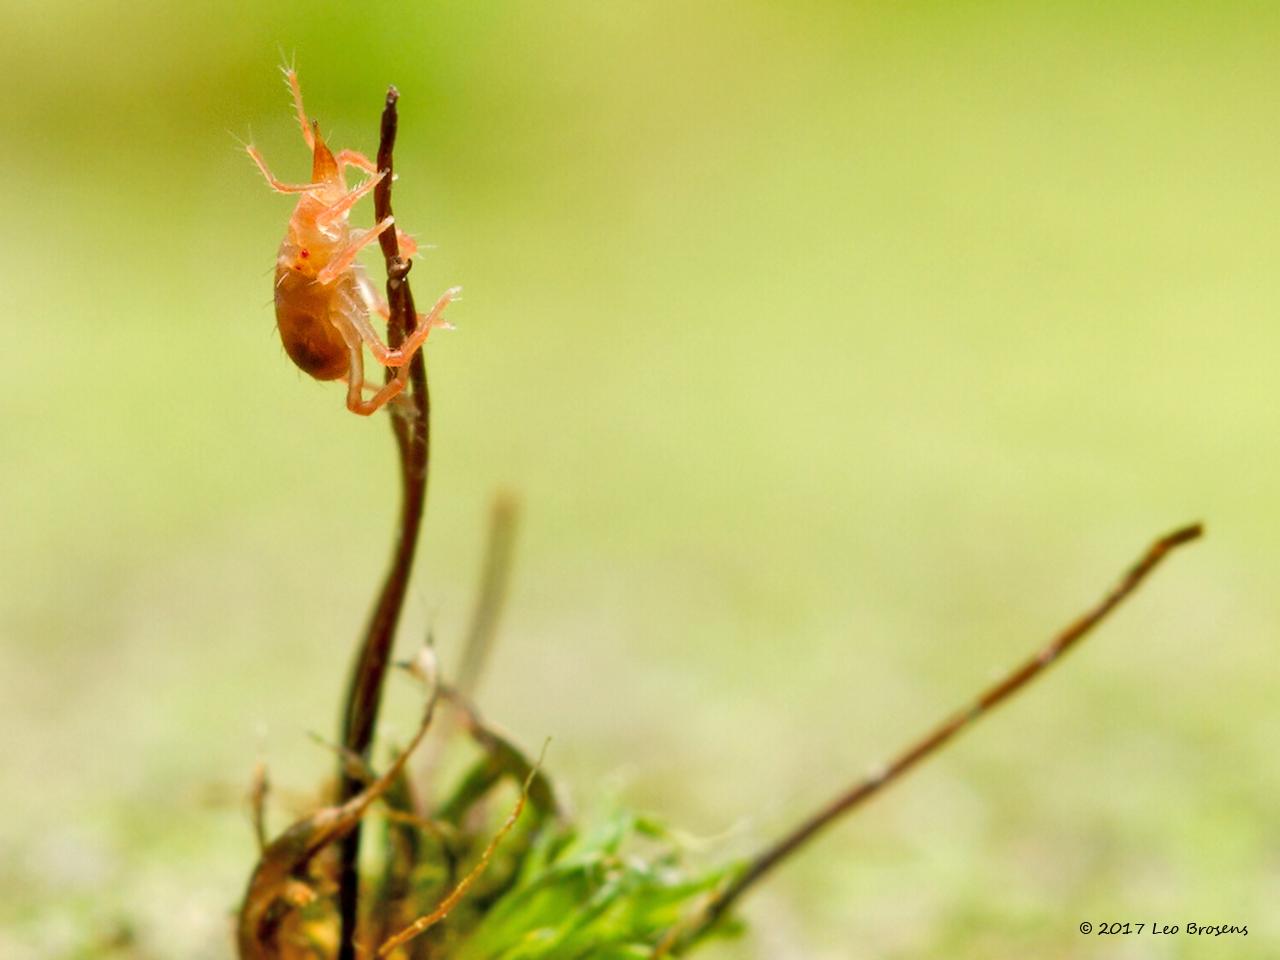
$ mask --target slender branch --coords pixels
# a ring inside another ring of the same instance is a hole
[[[407,414],[393,409],[391,420],[399,451],[402,483],[400,523],[393,546],[391,565],[370,618],[353,668],[342,723],[344,748],[367,758],[377,720],[391,649],[405,597],[425,505],[429,452],[430,401],[422,351],[417,351],[410,364],[411,408]],[[401,256],[395,229],[383,231],[379,238],[387,270],[386,290],[389,307],[388,344],[396,348],[416,323],[416,311],[408,280],[411,262]],[[338,960],[355,960],[359,888],[358,864],[361,834],[359,824],[343,840],[340,852],[338,901],[342,927]],[[374,190],[375,223],[392,214],[393,153],[398,123],[397,106],[399,95],[394,85],[388,89],[381,121],[377,167],[386,174]],[[341,774],[340,803],[361,792],[361,782],[344,770]]]
[[[1202,536],[1202,526],[1195,524],[1179,529],[1155,541],[1100,602],[1074,621],[1040,651],[983,692],[967,707],[958,711],[892,760],[832,800],[750,861],[744,870],[712,898],[695,922],[684,931],[673,930],[657,955],[670,949],[679,941],[688,942],[705,932],[751,888],[782,861],[786,860],[822,829],[904,775],[910,769],[933,754],[967,726],[1012,696],[1064,655],[1133,592],[1170,551]]]

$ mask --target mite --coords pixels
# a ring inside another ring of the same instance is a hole
[[[390,215],[367,231],[350,226],[349,213],[385,176],[365,155],[348,149],[333,154],[320,135],[319,124],[307,118],[296,72],[285,68],[302,134],[313,156],[311,183],[287,185],[272,175],[259,151],[252,144],[245,148],[274,191],[299,196],[276,259],[274,299],[277,325],[285,350],[297,366],[319,381],[344,380],[348,383],[347,406],[353,413],[369,416],[401,393],[408,381],[408,363],[434,327],[447,327],[442,314],[461,289],[447,289],[428,313],[417,315],[416,325],[399,348],[391,348],[379,337],[370,320],[373,315],[389,318],[388,306],[357,259],[359,252],[394,225]],[[366,345],[376,362],[396,373],[386,384],[366,384],[364,373],[364,349]],[[343,171],[352,166],[371,175],[354,189],[348,189]],[[411,238],[397,230],[401,256],[413,256],[417,246]],[[375,392],[366,400],[365,389]]]

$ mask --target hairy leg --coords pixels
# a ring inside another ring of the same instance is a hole
[[[305,111],[300,86],[296,72],[292,67],[281,68],[291,91],[300,128],[308,149],[314,150],[314,133]]]

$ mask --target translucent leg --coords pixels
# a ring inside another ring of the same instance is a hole
[[[347,319],[368,347],[377,362],[387,367],[398,368],[405,367],[427,338],[432,329],[447,325],[442,316],[444,310],[461,292],[460,286],[448,290],[441,296],[431,310],[425,314],[418,314],[416,326],[399,348],[393,349],[387,346],[374,329],[365,310],[349,309]],[[386,306],[380,303],[371,307],[377,312],[385,316]],[[369,297],[369,290],[362,284],[365,298]]]
[[[392,226],[394,222],[393,217],[388,217],[372,229],[359,234],[347,247],[340,251],[331,262],[317,274],[317,281],[322,284],[330,284],[349,269],[362,249],[376,240],[381,233]]]
[[[304,193],[316,189],[321,185],[313,184],[286,184],[276,179],[267,166],[259,151],[253,145],[247,145],[246,151],[257,166],[273,190],[282,193]]]
[[[340,199],[316,217],[317,224],[323,227],[333,223],[348,214],[355,204],[372,190],[383,177],[383,174],[378,174],[351,190]]]
[[[363,416],[370,416],[402,392],[408,381],[408,367],[398,370],[393,378],[376,390],[373,396],[366,400],[363,395],[364,388],[373,389],[373,385],[364,383],[363,352],[360,340],[354,337],[348,344],[350,353],[350,368],[348,376],[347,406],[349,410]]]
[[[281,69],[291,91],[300,128],[308,149],[314,150],[314,133],[311,123],[308,119],[304,108],[301,90],[296,71],[291,67]]]
[[[335,156],[336,161],[341,165],[352,166],[371,174],[379,173],[375,163],[367,158],[364,154],[354,150],[345,149],[338,152]]]
[[[416,255],[419,249],[417,242],[413,237],[403,231],[397,230],[397,239],[400,255],[407,259]]]

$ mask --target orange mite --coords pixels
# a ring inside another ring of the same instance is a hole
[[[285,350],[297,366],[318,380],[347,380],[347,408],[356,413],[369,416],[402,392],[408,381],[408,364],[434,327],[448,326],[441,315],[448,304],[460,293],[460,287],[447,290],[428,313],[417,315],[417,324],[399,348],[392,349],[377,335],[370,316],[389,317],[388,307],[357,258],[358,253],[394,224],[390,215],[368,231],[351,227],[349,212],[384,176],[365,155],[348,149],[333,154],[321,137],[318,124],[307,119],[296,72],[285,69],[303,136],[314,157],[310,184],[284,184],[272,175],[258,150],[251,145],[245,149],[276,192],[300,195],[276,259],[274,298],[277,324]],[[365,384],[363,347],[367,346],[377,363],[395,370],[395,376],[386,384]],[[350,165],[372,175],[356,188],[348,190],[343,170]],[[417,247],[411,238],[397,231],[402,256],[412,256]],[[365,400],[364,389],[376,391]]]

